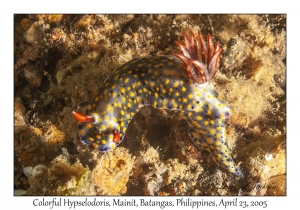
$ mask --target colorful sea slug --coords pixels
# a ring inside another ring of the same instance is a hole
[[[218,69],[222,50],[219,43],[214,44],[210,34],[207,35],[207,42],[206,44],[199,30],[198,35],[198,46],[194,34],[190,31],[190,38],[183,32],[184,44],[176,42],[182,52],[171,56],[149,56],[133,59],[115,70],[104,83],[91,105],[87,106],[87,113],[84,115],[74,111],[73,114],[78,121],[79,135],[82,142],[86,144],[91,144],[101,152],[105,152],[117,146],[123,141],[128,124],[140,107],[147,105],[151,105],[155,108],[173,110],[179,112],[189,123],[188,133],[195,146],[200,150],[208,150],[219,164],[230,172],[241,176],[241,173],[233,162],[227,143],[224,119],[230,116],[231,110],[227,103],[219,97],[211,82]]]

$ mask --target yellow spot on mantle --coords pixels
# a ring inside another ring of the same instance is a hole
[[[208,137],[207,141],[210,145],[211,144],[213,143],[213,139],[209,138]]]
[[[134,97],[135,96],[134,92],[130,92],[129,95],[130,97]]]
[[[201,116],[197,116],[196,119],[196,120],[200,120],[199,121],[203,119]]]

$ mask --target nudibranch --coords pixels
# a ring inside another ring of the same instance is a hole
[[[233,162],[227,143],[225,126],[224,122],[225,118],[229,117],[231,110],[227,103],[219,97],[211,82],[219,67],[220,58],[222,50],[219,43],[214,43],[209,33],[207,36],[207,44],[204,40],[200,31],[198,33],[198,45],[194,34],[190,31],[190,38],[183,32],[184,43],[175,42],[180,47],[181,53],[177,53],[172,56],[149,56],[133,59],[115,70],[103,84],[98,94],[93,101],[87,108],[86,114],[81,114],[77,112],[73,111],[73,116],[78,120],[78,124],[80,140],[86,144],[91,144],[101,152],[105,152],[117,146],[123,141],[127,127],[130,121],[135,114],[142,106],[149,105],[159,109],[163,109],[174,110],[184,117],[189,123],[188,133],[195,146],[200,150],[208,150],[219,164],[230,172],[241,176],[241,173]]]

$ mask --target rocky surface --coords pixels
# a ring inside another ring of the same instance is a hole
[[[286,189],[286,19],[286,15],[108,15],[14,15],[14,185],[16,194],[37,195],[286,195]],[[240,177],[230,174],[213,162],[211,155],[207,152],[198,152],[190,140],[186,130],[186,123],[172,112],[145,107],[137,113],[128,128],[125,141],[114,150],[103,154],[79,142],[76,121],[72,116],[72,110],[83,110],[96,95],[100,86],[113,70],[133,58],[151,54],[162,55],[170,55],[178,51],[175,40],[182,40],[181,32],[195,31],[200,30],[205,35],[209,33],[220,42],[223,49],[219,71],[213,81],[218,93],[232,108],[233,113],[226,122],[229,147],[244,176]]]

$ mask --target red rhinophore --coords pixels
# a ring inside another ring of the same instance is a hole
[[[94,122],[95,120],[93,116],[87,116],[74,111],[73,112],[72,111],[73,115],[78,121],[83,122]]]
[[[212,38],[210,34],[207,35],[207,44],[204,40],[200,31],[198,31],[198,46],[194,34],[190,30],[190,40],[187,35],[183,31],[184,44],[176,41],[176,43],[181,50],[181,54],[177,53],[173,55],[177,57],[184,63],[185,69],[189,77],[196,82],[202,84],[210,81],[215,75],[219,67],[220,58],[222,50],[218,41],[214,46]]]
[[[113,142],[118,143],[120,142],[120,136],[117,129],[114,129],[113,132],[113,136],[114,134],[113,138]]]

